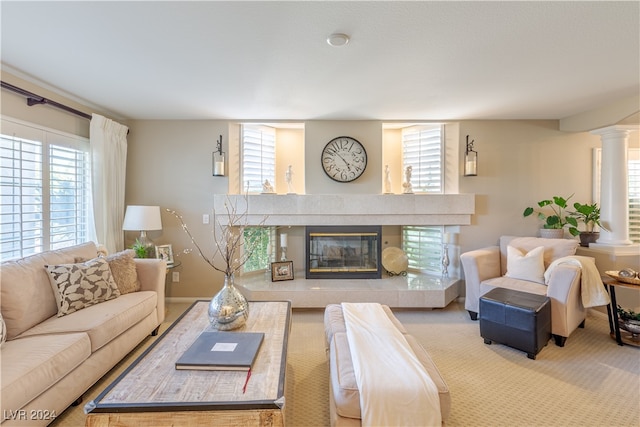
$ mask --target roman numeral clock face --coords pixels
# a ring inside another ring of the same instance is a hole
[[[365,169],[367,164],[367,154],[362,144],[354,138],[343,136],[332,139],[323,149],[321,158],[323,169],[328,176],[332,179],[339,182],[351,182],[361,176]]]

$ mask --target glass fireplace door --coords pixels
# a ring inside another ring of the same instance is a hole
[[[380,260],[381,246],[381,226],[318,226],[306,228],[307,265],[306,278],[381,278]]]

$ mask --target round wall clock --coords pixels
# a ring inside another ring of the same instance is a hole
[[[367,156],[366,151],[361,143],[352,137],[340,136],[329,141],[322,151],[321,160],[324,172],[332,179],[339,182],[351,182],[361,176],[365,169],[367,164]]]

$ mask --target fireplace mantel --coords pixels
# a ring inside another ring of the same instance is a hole
[[[236,207],[238,213],[247,213],[247,225],[288,225],[295,226],[318,225],[470,225],[471,217],[475,212],[475,194],[420,194],[376,195],[354,194],[310,195],[286,194],[224,195],[215,194],[214,199],[214,211],[223,225],[228,212],[224,205]]]

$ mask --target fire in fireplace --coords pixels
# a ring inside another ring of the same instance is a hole
[[[381,226],[308,226],[305,233],[306,237],[306,278],[381,278]]]

